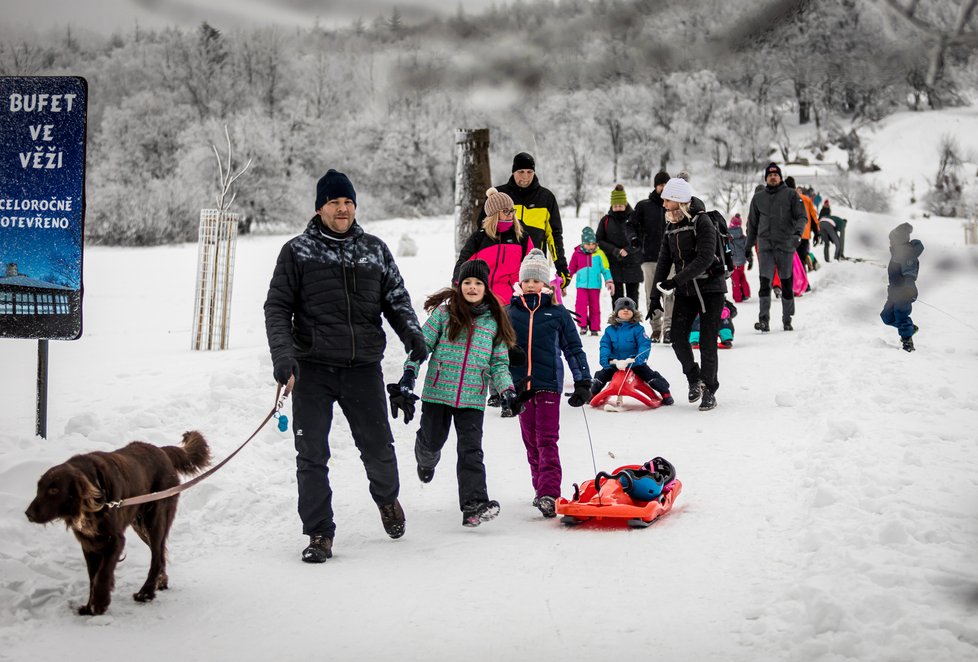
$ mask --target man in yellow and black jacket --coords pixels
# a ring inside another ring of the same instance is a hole
[[[514,201],[515,215],[529,235],[533,243],[533,247],[538,248],[548,255],[553,262],[557,273],[562,278],[562,288],[571,282],[564,250],[562,234],[562,226],[559,209],[555,196],[550,190],[541,186],[536,176],[534,158],[526,152],[521,152],[514,157],[511,176],[507,183],[496,187],[497,191],[507,193]]]

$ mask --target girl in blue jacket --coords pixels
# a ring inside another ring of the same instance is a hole
[[[639,379],[661,395],[663,405],[671,405],[675,402],[669,392],[670,388],[668,381],[659,373],[653,370],[646,364],[651,348],[651,341],[642,326],[642,316],[633,300],[627,297],[622,297],[616,302],[614,313],[608,320],[608,326],[600,342],[600,364],[603,368],[595,373],[591,388],[592,395],[599,393],[619,368],[611,361],[616,360],[634,359],[629,367]]]

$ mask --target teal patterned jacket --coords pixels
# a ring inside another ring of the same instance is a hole
[[[422,330],[429,353],[427,372],[421,398],[425,402],[442,404],[457,408],[472,408],[481,410],[485,408],[489,378],[500,392],[513,387],[509,366],[508,348],[501,342],[496,342],[497,324],[489,311],[476,318],[469,334],[462,333],[455,341],[447,337],[449,314],[446,304],[437,307],[423,326]],[[409,359],[404,364],[404,370],[411,369],[418,375],[420,364]]]

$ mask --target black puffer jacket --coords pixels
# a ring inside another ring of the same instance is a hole
[[[664,214],[665,212],[661,196],[653,190],[647,199],[639,201],[631,215],[629,222],[634,229],[642,247],[643,262],[653,262],[657,261],[661,246],[662,237],[666,224]]]
[[[620,212],[609,211],[607,215],[600,220],[596,232],[596,241],[608,259],[613,282],[618,283],[639,283],[643,281],[642,264],[643,260],[637,237],[633,228],[628,222],[632,211],[630,207]],[[621,248],[627,251],[628,255],[621,257],[620,252]]]
[[[773,188],[762,185],[757,187],[751,201],[747,226],[747,251],[756,245],[759,250],[773,250],[785,252],[795,251],[800,241],[805,226],[808,222],[808,216],[804,204],[795,189],[789,188],[783,182]]]
[[[358,366],[381,362],[386,345],[381,316],[386,318],[402,341],[421,337],[420,327],[408,293],[387,245],[355,223],[344,240],[330,238],[318,217],[312,219],[304,232],[284,245],[277,260],[264,307],[267,335],[273,362],[289,358],[297,358],[334,366]]]
[[[675,266],[676,293],[689,296],[697,296],[697,288],[700,293],[723,293],[727,291],[724,275],[707,276],[706,272],[716,262],[716,230],[711,220],[705,213],[705,207],[700,199],[693,197],[689,211],[693,218],[676,223],[667,223],[654,278],[656,285],[667,278],[671,266]],[[656,289],[653,294],[653,299],[660,293]]]

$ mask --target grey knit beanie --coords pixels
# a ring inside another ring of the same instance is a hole
[[[547,283],[551,281],[550,272],[550,262],[541,250],[537,249],[532,249],[523,260],[520,267],[519,276],[521,282],[528,280],[533,279]]]

